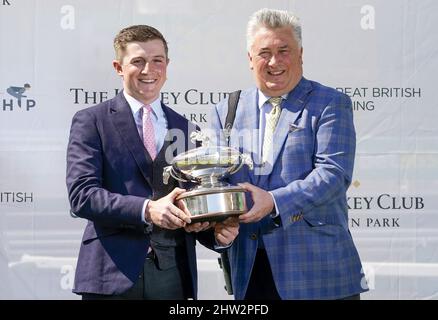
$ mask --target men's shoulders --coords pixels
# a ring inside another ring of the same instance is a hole
[[[163,103],[161,103],[163,110],[166,113],[178,120],[181,121],[189,123],[189,121],[182,115]]]
[[[234,91],[229,92],[230,94],[233,92],[240,90],[239,101],[241,101],[250,97],[254,96],[255,93],[256,95],[257,89],[254,85],[254,87],[252,87],[244,89],[237,89]],[[216,108],[219,110],[223,110],[224,108],[227,112],[228,110],[228,104],[229,96],[228,94],[226,98],[221,100],[216,106]]]
[[[312,90],[315,94],[323,96],[330,96],[334,98],[337,97],[341,98],[343,97],[347,97],[348,99],[348,96],[332,87],[325,85],[315,81],[309,80],[307,80],[310,84],[312,86]]]
[[[104,112],[106,113],[107,112],[110,105],[115,105],[120,98],[117,94],[117,96],[107,100],[95,105],[81,109],[76,113],[87,113],[96,114],[94,115],[100,114]]]
[[[161,104],[163,109],[163,111],[168,115],[166,116],[171,116],[173,119],[172,123],[173,122],[180,124],[183,128],[184,130],[187,126],[188,131],[199,130],[200,130],[198,126],[195,124],[191,122],[182,115],[163,103]]]
[[[242,90],[240,95],[242,98],[251,97],[255,95],[256,93],[257,95],[257,87],[254,86],[254,87],[247,88],[243,90]]]
[[[318,102],[322,104],[322,105],[326,105],[332,102],[339,106],[343,106],[348,107],[351,103],[350,97],[343,93],[337,90],[333,87],[327,86],[315,81],[309,80],[305,80],[309,82],[312,88],[312,96],[313,102]]]

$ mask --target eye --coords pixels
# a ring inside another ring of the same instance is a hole
[[[164,59],[160,58],[156,58],[152,61],[156,64],[160,64],[164,63]]]
[[[271,56],[270,52],[266,51],[263,51],[261,52],[257,55],[264,59],[269,59]]]
[[[135,66],[141,68],[142,66],[143,68],[145,64],[145,60],[140,58],[136,58],[131,61],[131,64]]]

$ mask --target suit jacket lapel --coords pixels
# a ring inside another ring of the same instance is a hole
[[[255,166],[260,162],[259,141],[258,128],[259,130],[259,117],[260,111],[258,107],[257,96],[257,89],[255,88],[245,95],[242,94],[239,101],[239,105],[237,109],[236,118],[234,122],[233,129],[238,130],[240,136],[244,139],[243,144],[243,149],[241,148],[241,152],[249,154]],[[255,184],[258,177],[254,175],[255,170],[249,170],[250,183]]]
[[[187,122],[178,121],[178,119],[174,117],[175,111],[173,111],[173,110],[162,103],[161,102],[162,109],[166,117],[167,121],[167,125],[168,129],[179,129],[184,131],[185,133],[188,129]]]
[[[177,146],[180,148],[171,147],[176,150],[174,150],[173,156],[175,156],[179,153],[183,152],[196,147],[195,143],[190,140],[190,133],[195,130],[199,130],[200,129],[194,126],[189,128],[189,122],[184,119],[180,115],[170,108],[162,103],[162,108],[167,120],[167,125],[168,131],[165,140],[168,140],[170,143],[166,145],[168,146],[173,143],[178,143]],[[184,138],[184,148],[179,145],[179,141],[176,140],[182,137],[177,133],[168,132],[173,129],[181,130],[184,135],[183,140]]]
[[[289,133],[291,124],[296,124],[304,108],[306,99],[312,90],[310,82],[303,77],[297,85],[288,95],[287,99],[282,104],[282,111],[275,130],[273,138],[274,143],[273,146],[273,158],[272,166],[274,166],[286,140]],[[268,178],[268,175],[264,175],[261,179],[262,181]]]
[[[152,187],[152,160],[146,151],[137,130],[137,128],[129,105],[121,92],[110,103],[110,116],[114,125],[117,129],[126,146],[135,160],[142,174],[150,186]]]

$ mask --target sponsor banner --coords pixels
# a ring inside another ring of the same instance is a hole
[[[212,107],[233,91],[253,86],[254,81],[247,59],[245,34],[247,20],[253,12],[266,6],[293,11],[299,15],[303,26],[304,74],[306,78],[320,82],[348,95],[352,99],[357,139],[357,154],[353,180],[348,192],[349,226],[361,257],[371,290],[362,299],[436,299],[438,260],[437,246],[438,176],[438,110],[434,77],[438,66],[437,1],[419,0],[415,3],[399,1],[325,0],[304,1],[276,0],[243,0],[230,5],[224,1],[178,0],[159,2],[145,0],[125,1],[114,0],[78,1],[0,0],[0,71],[0,232],[0,299],[77,299],[71,292],[77,256],[85,221],[71,217],[65,184],[65,156],[72,116],[79,110],[113,98],[121,89],[121,80],[113,68],[113,38],[120,29],[129,25],[146,23],[160,29],[168,41],[170,62],[167,81],[161,94],[162,101],[204,129],[208,128]],[[232,299],[223,289],[222,276],[214,253],[198,245],[199,273],[199,298],[204,299]]]

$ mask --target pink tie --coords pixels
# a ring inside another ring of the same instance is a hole
[[[145,105],[147,106],[143,106],[143,116],[142,120],[143,124],[143,143],[151,158],[154,160],[156,156],[156,151],[155,136],[154,129],[151,117],[152,115],[152,109],[150,105]]]

